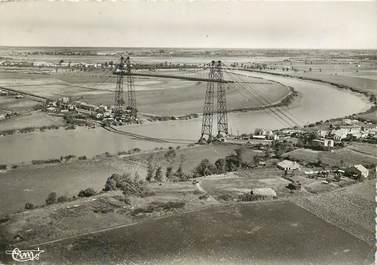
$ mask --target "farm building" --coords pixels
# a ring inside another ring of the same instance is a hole
[[[313,145],[319,147],[326,148],[330,148],[334,147],[334,140],[330,139],[316,139],[314,140],[313,141]]]
[[[278,163],[277,162],[277,167],[283,170],[295,170],[300,169],[300,165],[297,162],[288,160],[284,160],[282,161]]]
[[[345,174],[351,177],[359,179],[367,178],[369,175],[369,170],[362,165],[360,164],[359,164],[351,167],[346,170]]]
[[[272,199],[277,198],[277,195],[274,189],[270,188],[255,188],[251,190],[251,194],[259,198],[268,199]]]

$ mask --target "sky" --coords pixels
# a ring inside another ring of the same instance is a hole
[[[182,47],[205,48],[285,48],[330,49],[377,49],[377,1],[333,1],[329,2],[309,1],[295,1],[291,2],[277,1],[196,1],[182,0],[170,1],[148,0],[108,1],[104,2],[94,1],[18,1],[4,2],[0,2],[0,46],[35,46],[130,47]]]

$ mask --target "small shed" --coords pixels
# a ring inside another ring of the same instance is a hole
[[[277,198],[277,195],[274,189],[270,188],[255,188],[251,190],[251,193],[252,195],[261,199],[273,199]]]
[[[284,160],[282,161],[278,163],[277,162],[277,167],[283,170],[295,170],[300,169],[300,165],[295,161],[288,160]]]
[[[369,175],[369,170],[362,165],[361,164],[357,164],[347,169],[345,174],[351,177],[359,179],[367,178]]]

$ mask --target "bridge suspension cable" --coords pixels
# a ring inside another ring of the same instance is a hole
[[[242,89],[256,100],[261,104],[267,108],[268,110],[285,123],[290,126],[294,125],[300,127],[300,123],[296,121],[296,120],[293,116],[288,110],[284,111],[281,107],[277,106],[274,107],[272,102],[268,99],[259,93],[249,85],[246,85],[246,84],[243,79],[236,76],[239,74],[236,74],[230,71],[226,71],[226,72],[231,74],[237,79],[234,83],[238,88]]]
[[[273,102],[272,102],[267,98],[260,94],[254,89],[251,87],[250,87],[251,89],[249,90],[254,90],[255,94],[258,96],[273,108],[275,109],[285,117],[291,121],[295,126],[300,127],[301,127],[301,123],[297,117],[290,112],[288,108],[285,110],[284,111],[284,107],[278,106],[273,107]]]

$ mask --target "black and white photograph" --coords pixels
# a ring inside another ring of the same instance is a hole
[[[0,0],[0,265],[359,265],[374,265],[376,256],[377,90],[377,0],[293,0],[19,0]]]

